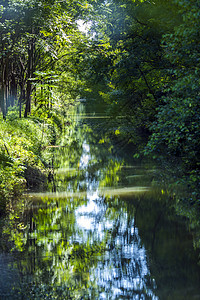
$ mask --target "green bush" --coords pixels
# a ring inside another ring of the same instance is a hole
[[[9,114],[7,121],[1,120],[0,127],[0,212],[2,213],[6,208],[9,199],[13,199],[19,196],[24,189],[27,179],[27,174],[30,174],[30,170],[32,169],[42,176],[41,170],[44,170],[44,166],[43,162],[45,159],[43,149],[50,143],[51,133],[49,126],[41,125],[41,123],[31,119],[21,119],[14,117],[12,112],[12,119]]]

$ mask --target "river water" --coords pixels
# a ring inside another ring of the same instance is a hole
[[[186,220],[176,215],[173,208],[172,201],[166,190],[157,182],[156,175],[163,171],[149,161],[136,161],[133,157],[133,149],[128,145],[126,139],[120,139],[120,131],[116,125],[119,120],[114,121],[108,117],[97,114],[86,115],[80,114],[74,118],[74,125],[66,127],[66,131],[59,148],[55,148],[53,155],[55,170],[47,191],[36,191],[27,195],[10,210],[9,216],[1,221],[0,262],[0,299],[150,299],[156,300],[161,299],[200,299],[200,269],[198,265],[198,255],[193,246],[193,232],[189,231]],[[107,134],[110,130],[114,133],[111,139]],[[127,136],[130,129],[127,127]]]

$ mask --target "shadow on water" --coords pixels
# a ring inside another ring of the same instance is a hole
[[[176,216],[173,207],[171,198],[160,188],[153,186],[156,168],[148,162],[136,162],[124,146],[114,149],[113,144],[106,140],[99,126],[100,121],[102,129],[109,125],[107,118],[86,118],[77,116],[76,125],[69,136],[63,138],[64,147],[55,149],[54,157],[56,169],[53,183],[49,182],[49,190],[45,192],[26,195],[23,200],[15,204],[7,217],[1,224],[0,285],[0,299],[171,299],[200,299],[200,271],[197,263],[198,257],[193,248],[192,233],[188,231],[185,220]]]

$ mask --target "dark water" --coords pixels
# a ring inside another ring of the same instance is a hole
[[[198,265],[198,255],[193,246],[193,233],[188,230],[187,221],[175,215],[172,199],[164,189],[156,183],[156,173],[163,171],[150,162],[139,162],[134,160],[131,147],[127,146],[127,140],[120,140],[115,121],[93,114],[86,117],[77,116],[74,121],[77,126],[66,128],[66,134],[61,143],[61,147],[54,151],[54,163],[56,167],[54,178],[49,185],[49,190],[45,192],[37,191],[26,197],[11,210],[7,219],[1,221],[0,264],[0,299],[155,299],[200,299],[200,269]],[[109,131],[114,131],[113,137],[109,138],[105,133]]]

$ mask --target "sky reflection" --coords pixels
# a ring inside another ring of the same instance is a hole
[[[146,251],[141,242],[137,226],[135,226],[134,219],[129,220],[126,208],[121,208],[116,214],[106,203],[103,197],[99,195],[98,184],[86,178],[88,191],[87,194],[87,204],[78,207],[75,212],[77,230],[75,231],[81,233],[76,238],[81,243],[86,243],[89,238],[92,245],[97,240],[100,242],[107,239],[107,250],[95,268],[90,270],[90,278],[96,281],[99,291],[99,299],[146,299],[146,297],[156,300],[158,299],[153,290],[156,288],[155,282],[150,273],[148,265],[148,261]],[[81,159],[81,167],[87,167],[91,157],[89,145],[83,144],[83,153]],[[97,186],[96,190],[91,191],[91,187]]]

